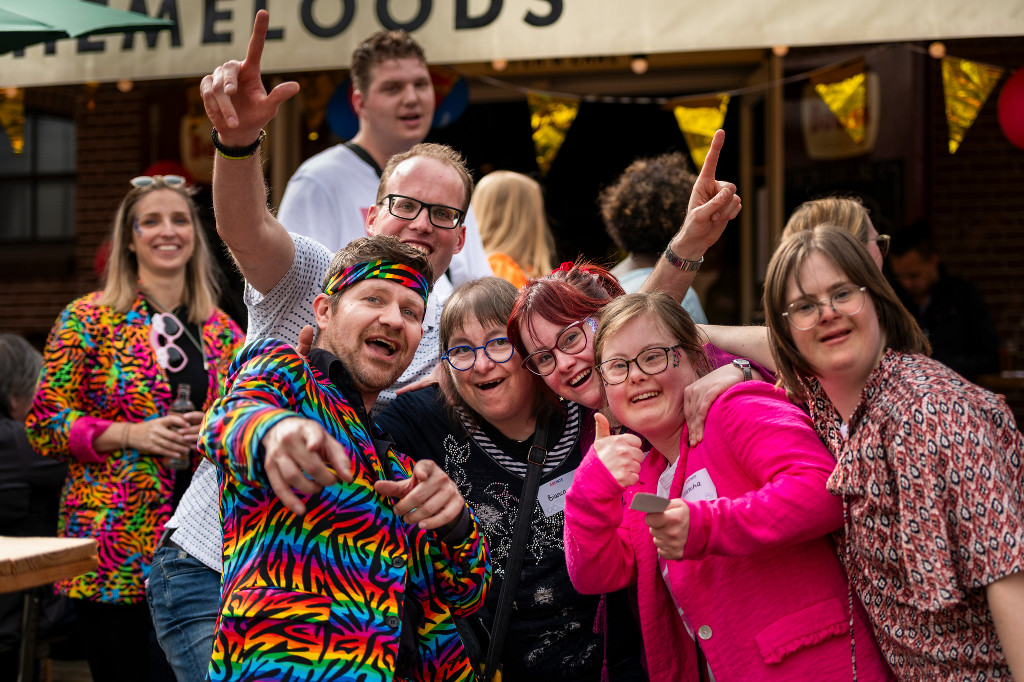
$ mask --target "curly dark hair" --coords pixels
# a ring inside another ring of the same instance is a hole
[[[697,178],[691,171],[687,157],[679,151],[654,157],[639,159],[630,164],[614,183],[603,190],[598,199],[599,208],[608,234],[621,249],[629,253],[656,255],[661,253],[682,224],[686,214],[690,196]]]

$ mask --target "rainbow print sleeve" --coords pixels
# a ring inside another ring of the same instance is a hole
[[[492,571],[487,543],[478,520],[471,507],[466,504],[471,520],[466,538],[458,543],[445,543],[432,531],[419,533],[426,545],[424,554],[425,560],[431,564],[434,588],[441,599],[457,617],[468,615],[478,609],[483,603],[490,583]],[[415,463],[413,459],[392,449],[388,453],[396,470],[402,471],[403,477],[410,477]]]
[[[43,455],[64,457],[70,454],[70,436],[73,425],[86,414],[81,410],[85,379],[92,364],[88,361],[94,345],[91,340],[87,319],[80,312],[76,301],[65,308],[57,320],[47,340],[39,383],[33,405],[26,421],[28,439],[35,450]]]
[[[472,521],[470,533],[466,540],[456,545],[449,545],[435,538],[428,546],[429,556],[434,568],[435,587],[455,617],[464,617],[477,610],[484,603],[491,577],[491,567],[487,544],[473,510],[469,508]]]
[[[225,395],[215,401],[206,415],[200,433],[199,450],[225,472],[243,484],[265,488],[267,481],[263,461],[262,439],[272,427],[285,419],[300,416],[292,409],[301,397],[306,376],[304,363],[299,355],[289,346],[273,339],[264,339],[244,346],[232,363]]]

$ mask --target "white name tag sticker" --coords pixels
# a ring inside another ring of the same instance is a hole
[[[546,517],[550,517],[564,510],[565,504],[565,496],[574,478],[575,470],[548,482],[540,485],[538,491],[538,500]]]
[[[705,467],[688,476],[684,483],[681,497],[684,500],[692,502],[707,501],[712,501],[718,498],[716,487]]]

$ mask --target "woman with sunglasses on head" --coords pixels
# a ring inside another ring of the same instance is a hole
[[[827,489],[842,501],[844,520],[839,555],[846,567],[854,595],[867,609],[882,649],[900,679],[1024,679],[1024,502],[1022,498],[1024,442],[1004,399],[970,383],[940,363],[927,357],[930,345],[857,238],[834,226],[820,226],[793,234],[781,244],[768,266],[764,300],[772,347],[782,384],[793,399],[806,401],[817,432],[836,461]]]
[[[690,447],[681,408],[684,389],[708,371],[708,361],[692,320],[671,297],[658,293],[621,296],[603,309],[595,349],[597,368],[613,416],[634,433],[611,436],[601,415],[597,440],[578,470],[567,495],[565,538],[569,574],[579,590],[592,593],[635,586],[649,674],[652,680],[711,679],[719,680],[884,680],[890,678],[861,605],[850,602],[846,579],[828,534],[842,526],[842,504],[824,489],[833,461],[803,412],[787,400],[783,392],[764,382],[743,382],[722,393],[709,410],[702,442]],[[856,638],[856,665],[851,664],[851,639]],[[652,445],[644,454],[640,435]]]
[[[487,536],[494,576],[485,604],[470,622],[481,625],[463,638],[477,643],[476,662],[486,661],[489,641],[485,629],[503,647],[491,670],[502,669],[502,680],[600,680],[605,666],[612,681],[646,679],[641,666],[639,634],[624,593],[608,594],[603,608],[601,597],[581,595],[573,589],[567,573],[563,541],[563,495],[580,460],[584,409],[574,403],[560,407],[547,390],[526,371],[505,332],[516,295],[516,287],[501,278],[490,277],[463,284],[452,293],[443,309],[439,327],[442,361],[438,376],[440,385],[401,395],[376,419],[379,426],[394,438],[399,449],[416,458],[433,459],[447,472],[477,514]],[[496,633],[495,621],[503,599],[507,602],[506,636]],[[524,490],[535,490],[536,501],[527,498],[524,528],[517,533]],[[509,568],[509,556],[521,555],[521,569]],[[517,534],[525,548],[517,553]]]
[[[61,501],[59,535],[97,539],[99,570],[58,582],[58,591],[74,600],[92,674],[97,681],[147,679],[150,665],[165,666],[161,651],[149,656],[151,623],[145,599],[145,584],[159,537],[177,499],[187,486],[192,469],[176,470],[169,465],[189,456],[196,443],[202,412],[167,414],[180,384],[190,384],[193,403],[203,409],[219,394],[231,359],[244,340],[241,330],[215,304],[218,289],[211,267],[211,257],[189,189],[181,176],[139,176],[119,206],[113,225],[104,288],[74,301],[63,310],[47,340],[39,388],[26,423],[30,442],[40,454],[61,458],[70,464]]]

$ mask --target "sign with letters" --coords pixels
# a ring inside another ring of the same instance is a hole
[[[271,15],[263,63],[264,74],[346,68],[355,45],[368,35],[383,28],[406,28],[423,45],[431,62],[451,63],[667,52],[688,52],[757,47],[840,44],[1024,34],[1024,14],[1018,0],[990,0],[981,11],[964,11],[963,0],[934,0],[928,3],[882,0],[840,4],[813,0],[725,0],[711,4],[690,0],[434,0],[94,0],[109,6],[176,21],[172,30],[68,39],[0,56],[0,86],[23,86],[94,81],[136,80],[202,76],[229,59],[243,59],[256,12],[266,8]]]

